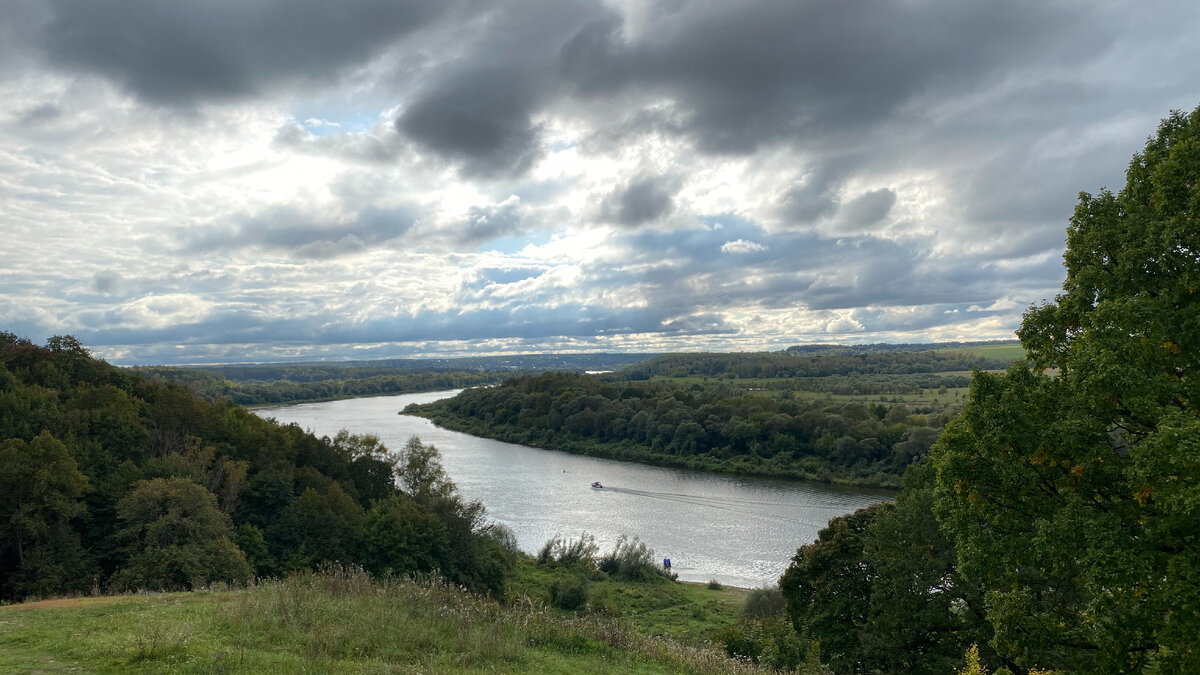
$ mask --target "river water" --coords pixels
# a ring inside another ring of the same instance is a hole
[[[377,435],[391,449],[398,450],[414,435],[439,449],[445,469],[464,497],[483,501],[490,519],[512,528],[522,549],[535,554],[553,536],[575,538],[586,532],[594,536],[603,551],[609,551],[621,536],[637,537],[656,551],[657,559],[670,558],[681,580],[702,582],[714,579],[729,586],[754,587],[777,582],[798,547],[815,539],[818,530],[835,517],[892,497],[889,491],[842,487],[794,480],[727,476],[588,457],[500,442],[439,428],[424,418],[397,414],[410,403],[424,403],[457,394],[457,390],[417,394],[355,399],[257,409],[257,415],[296,424],[318,435],[333,436],[340,429]],[[600,480],[604,489],[591,489],[591,482]]]

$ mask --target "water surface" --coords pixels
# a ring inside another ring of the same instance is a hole
[[[397,414],[410,403],[423,403],[454,395],[457,390],[357,399],[257,409],[257,413],[331,437],[340,429],[377,435],[390,448],[399,450],[413,434],[440,450],[446,470],[465,498],[482,500],[491,519],[512,528],[523,551],[535,552],[553,536],[577,537],[584,532],[594,535],[603,550],[609,550],[621,535],[637,537],[657,551],[657,558],[669,557],[681,580],[706,581],[713,579],[728,585],[751,587],[775,583],[800,545],[811,542],[830,519],[891,497],[888,491],[842,487],[802,481],[728,476],[587,457],[501,442],[439,428],[424,418]],[[598,491],[589,485],[599,480],[605,487]]]

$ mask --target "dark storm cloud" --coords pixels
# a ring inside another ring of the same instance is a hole
[[[1073,17],[1045,3],[898,3],[881,0],[865,3],[778,0],[752,3],[678,3],[678,11],[659,17],[641,36],[627,41],[618,22],[608,19],[582,27],[560,53],[560,68],[580,98],[598,101],[637,88],[657,97],[666,94],[685,117],[687,129],[700,149],[712,153],[748,153],[777,138],[836,144],[845,135],[892,117],[917,93],[936,89],[967,90],[1002,66],[1029,60],[1030,56],[1052,49]]]
[[[396,119],[396,128],[413,140],[442,156],[458,162],[464,175],[486,176],[525,172],[541,154],[537,125],[530,119],[536,103],[535,85],[525,73],[512,68],[484,67],[463,72],[437,83]]]
[[[634,179],[618,187],[604,199],[602,206],[602,217],[606,220],[629,226],[634,226],[656,221],[670,214],[674,208],[673,194],[679,189],[679,179],[673,176],[643,176]]]
[[[498,4],[497,10],[478,17],[487,27],[472,41],[469,32],[462,36],[463,45],[455,45],[465,56],[433,74],[395,121],[396,129],[421,146],[456,164],[464,177],[497,177],[524,173],[543,153],[540,125],[532,118],[546,103],[557,97],[561,85],[553,68],[553,57],[565,38],[590,19],[609,12],[595,1],[565,3],[551,0]]]
[[[51,0],[54,16],[44,27],[41,44],[51,61],[66,68],[92,72],[122,85],[141,98],[155,104],[180,105],[255,95],[282,81],[324,81],[348,66],[358,66],[400,37],[416,31],[449,9],[455,3],[384,0],[339,3],[320,0],[221,0],[198,2]]]
[[[191,235],[183,251],[192,253],[253,247],[288,251],[300,258],[328,258],[359,251],[373,245],[401,236],[412,227],[414,220],[413,212],[402,209],[383,209],[367,208],[346,221],[318,220],[301,210],[289,207],[278,207],[259,214],[242,216],[228,226],[208,228]]]

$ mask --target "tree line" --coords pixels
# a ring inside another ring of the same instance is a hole
[[[406,412],[428,416],[442,426],[507,441],[610,457],[747,474],[788,476],[898,487],[903,469],[926,452],[954,412],[950,405],[910,409],[907,404],[803,398],[790,391],[754,392],[721,380],[706,383],[652,382],[554,372],[508,379],[501,386],[463,390],[457,397],[406,408]]]
[[[1007,359],[997,359],[961,352],[939,350],[844,353],[840,350],[835,353],[800,353],[786,350],[779,352],[714,353],[685,353],[660,355],[627,367],[623,372],[632,377],[650,378],[655,376],[670,377],[797,378],[825,377],[829,376],[926,374],[979,369],[1004,369],[1012,362]]]
[[[241,380],[227,379],[214,370],[161,366],[143,366],[132,369],[149,379],[182,384],[202,398],[212,401],[225,397],[236,404],[250,406],[273,405],[453,389],[496,383],[507,377],[508,373],[467,371],[433,371],[401,374],[391,373],[377,374],[374,369],[367,371],[332,368],[319,368],[311,371],[295,367],[283,370],[265,367],[263,372],[241,370],[237,372],[263,378]],[[270,379],[275,375],[281,375],[283,379]]]

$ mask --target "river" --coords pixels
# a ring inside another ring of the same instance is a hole
[[[256,414],[286,423],[294,423],[319,435],[333,436],[340,429],[377,435],[389,448],[399,450],[414,434],[440,451],[445,469],[464,497],[483,501],[490,519],[512,528],[523,551],[536,552],[553,536],[577,537],[586,532],[594,536],[604,552],[610,550],[622,534],[640,539],[656,551],[657,559],[668,558],[682,581],[717,581],[728,586],[753,587],[776,583],[799,546],[812,541],[830,519],[892,497],[892,492],[791,480],[720,475],[588,457],[506,443],[439,428],[424,418],[397,414],[410,403],[423,403],[455,395],[457,390],[357,399],[257,409]],[[599,480],[605,488],[596,491],[589,485]]]

